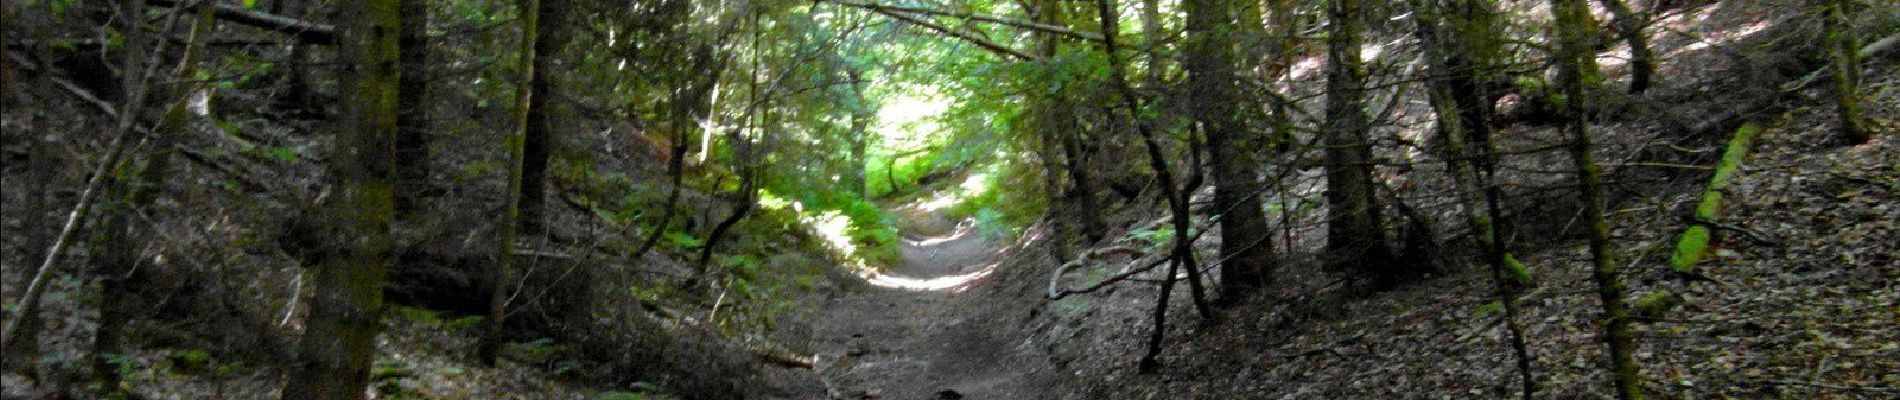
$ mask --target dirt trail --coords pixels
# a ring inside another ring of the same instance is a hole
[[[987,304],[982,285],[994,270],[1000,247],[986,242],[966,221],[938,236],[907,237],[902,248],[902,265],[871,279],[870,289],[833,300],[815,323],[813,343],[832,399],[1025,399],[1046,398],[1044,390],[1050,386],[1048,361],[1020,348],[1021,341],[1006,321],[986,317],[995,304]]]

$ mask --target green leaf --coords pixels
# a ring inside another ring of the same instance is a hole
[[[704,240],[700,239],[689,233],[679,232],[669,232],[664,235],[670,244],[676,248],[696,248],[704,244]]]
[[[1503,312],[1504,306],[1501,301],[1491,301],[1477,307],[1473,312],[1473,319],[1480,319]]]
[[[270,159],[283,163],[288,163],[297,161],[300,157],[295,150],[287,147],[276,146],[268,149],[267,154]]]
[[[1513,280],[1522,285],[1533,285],[1535,282],[1531,272],[1528,267],[1517,259],[1513,253],[1505,253],[1504,259],[1506,271]]]

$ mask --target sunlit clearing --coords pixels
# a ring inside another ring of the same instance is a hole
[[[1324,58],[1320,56],[1309,56],[1300,59],[1291,66],[1288,76],[1288,80],[1301,80],[1309,78],[1319,71],[1324,65]]]
[[[957,224],[954,230],[950,233],[944,235],[916,240],[903,239],[907,244],[915,246],[932,246],[960,239],[974,232],[974,220],[966,219]]]
[[[1685,52],[1701,50],[1717,45],[1729,43],[1763,31],[1776,21],[1772,18],[1745,24],[1737,28],[1726,30],[1710,30],[1695,27],[1711,19],[1715,7],[1709,7],[1694,11],[1675,14],[1657,21],[1657,25],[1665,27],[1668,31],[1685,32],[1698,40],[1662,56],[1666,58],[1675,57]],[[1700,35],[1696,31],[1703,31]]]
[[[992,172],[987,169],[982,172],[970,173],[955,189],[939,191],[916,205],[919,209],[926,212],[936,211],[954,206],[960,203],[965,199],[985,192],[991,189],[989,177]]]
[[[882,139],[879,148],[888,154],[893,154],[916,149],[929,145],[936,135],[943,131],[935,118],[948,110],[951,102],[935,93],[935,89],[927,87],[907,87],[905,91],[895,95],[885,102],[878,110],[877,123],[874,129]]]
[[[1599,66],[1606,69],[1622,67],[1627,64],[1633,56],[1629,48],[1625,47],[1618,47],[1611,51],[1600,53],[1595,59]]]
[[[867,282],[874,286],[919,291],[937,291],[948,290],[952,292],[960,292],[968,288],[971,284],[992,274],[996,269],[999,263],[986,264],[982,269],[970,273],[927,278],[916,278],[883,274],[873,272],[866,277]]]
[[[1367,46],[1361,48],[1361,59],[1369,61],[1377,60],[1384,52],[1385,48],[1385,44],[1375,44]]]
[[[859,249],[849,234],[850,219],[840,211],[832,210],[816,215],[799,215],[800,221],[812,229],[825,243],[828,248],[841,254],[855,266],[861,268],[866,267],[858,253]]]

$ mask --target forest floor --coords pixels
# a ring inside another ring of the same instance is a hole
[[[870,289],[833,299],[814,321],[812,343],[829,398],[872,399],[1048,398],[1044,391],[1054,386],[1047,356],[1028,346],[1017,346],[1015,330],[1006,319],[994,317],[985,286],[1007,249],[979,235],[969,221],[953,223],[936,214],[913,205],[895,210],[921,227],[905,233],[901,265],[868,277]]]

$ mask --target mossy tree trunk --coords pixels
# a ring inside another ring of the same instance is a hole
[[[1324,261],[1330,267],[1357,269],[1370,275],[1383,285],[1392,283],[1398,273],[1392,253],[1385,239],[1380,207],[1376,200],[1375,184],[1372,179],[1373,159],[1369,117],[1364,109],[1366,72],[1360,56],[1361,34],[1366,16],[1361,0],[1333,0],[1328,4],[1327,52],[1326,121],[1322,131],[1324,145],[1326,185],[1324,196],[1328,208],[1327,239]]]
[[[517,221],[522,232],[529,235],[542,235],[545,229],[546,174],[549,166],[552,141],[554,103],[551,98],[553,63],[563,41],[559,35],[559,17],[565,6],[559,0],[534,0],[533,12],[540,21],[532,26],[536,40],[524,44],[534,52],[529,83],[534,94],[526,99],[526,127],[522,157],[522,181],[519,187],[519,217]],[[531,12],[524,8],[523,15]]]
[[[1555,57],[1561,111],[1566,120],[1565,129],[1571,137],[1567,147],[1575,168],[1582,210],[1581,220],[1589,235],[1589,247],[1593,263],[1591,276],[1597,287],[1597,294],[1603,308],[1602,322],[1606,347],[1617,397],[1624,400],[1643,399],[1641,375],[1632,354],[1634,345],[1630,329],[1629,313],[1624,304],[1625,285],[1620,276],[1611,241],[1609,223],[1605,220],[1604,201],[1600,179],[1601,167],[1594,158],[1592,151],[1588,106],[1598,78],[1591,38],[1594,24],[1583,0],[1551,0],[1555,23],[1553,31],[1558,40]]]
[[[1871,133],[1859,105],[1859,85],[1861,80],[1859,54],[1860,50],[1859,39],[1851,23],[1853,0],[1827,0],[1824,21],[1828,53],[1832,61],[1835,100],[1841,135],[1848,142],[1854,144],[1864,143],[1871,139]]]
[[[212,7],[198,7],[197,21],[193,26],[180,64],[164,98],[170,102],[153,129],[154,136],[147,142],[152,150],[141,167],[138,163],[127,163],[120,173],[131,177],[116,189],[118,195],[110,216],[100,231],[105,238],[99,261],[98,272],[101,284],[99,319],[90,356],[94,376],[103,391],[113,397],[123,396],[120,372],[125,365],[123,335],[125,326],[137,313],[138,305],[133,297],[132,288],[145,279],[138,266],[142,245],[165,240],[144,229],[138,219],[156,198],[170,173],[173,142],[177,135],[184,133],[187,100],[197,88],[194,79],[204,43],[216,21]]]
[[[1430,101],[1438,118],[1438,132],[1445,137],[1459,201],[1465,212],[1467,226],[1472,231],[1492,275],[1495,298],[1502,305],[1504,322],[1519,371],[1522,397],[1529,400],[1537,391],[1525,337],[1516,320],[1515,285],[1511,282],[1509,249],[1499,231],[1501,192],[1497,190],[1489,167],[1496,152],[1487,141],[1477,148],[1471,144],[1470,131],[1489,131],[1490,115],[1482,106],[1459,101],[1459,84],[1473,84],[1490,75],[1497,56],[1489,24],[1493,11],[1484,0],[1424,0],[1413,2],[1420,41],[1433,71],[1428,86]]]
[[[524,84],[515,86],[516,105],[514,119],[517,125],[505,141],[506,152],[509,157],[509,177],[502,221],[497,228],[496,241],[496,252],[486,275],[490,285],[489,312],[477,350],[477,358],[485,364],[492,366],[498,362],[507,312],[508,292],[519,230],[532,224],[522,220],[524,206],[529,195],[527,173],[530,168],[527,149],[537,131],[536,126],[543,122],[535,117],[537,98],[544,97],[545,86],[536,83],[543,78],[543,64],[540,60],[542,25],[545,7],[544,0],[519,0],[517,4],[522,38],[518,64],[523,70],[521,77]]]
[[[1720,215],[1722,192],[1730,178],[1738,171],[1745,160],[1753,139],[1761,130],[1761,126],[1753,122],[1742,124],[1728,141],[1723,154],[1717,164],[1708,184],[1700,195],[1700,199],[1693,213],[1694,219],[1679,237],[1677,244],[1669,260],[1673,271],[1687,273],[1693,271],[1706,254],[1708,244],[1712,242],[1714,231],[1709,227]]]
[[[1300,24],[1294,0],[1260,0],[1266,2],[1263,8],[1268,15],[1266,19],[1272,38],[1268,47],[1268,54],[1263,60],[1265,65],[1263,78],[1267,83],[1289,75],[1294,61],[1300,54],[1299,50],[1300,39],[1299,34]],[[1275,95],[1270,101],[1268,118],[1269,132],[1273,149],[1280,152],[1291,151],[1296,144],[1290,101]],[[1283,219],[1290,214],[1283,213]],[[1276,89],[1270,86],[1268,90]]]
[[[1271,237],[1258,196],[1260,184],[1255,162],[1250,154],[1242,149],[1244,122],[1238,119],[1239,83],[1235,72],[1233,7],[1231,0],[1187,0],[1182,3],[1187,15],[1186,26],[1187,41],[1184,65],[1188,72],[1187,96],[1192,104],[1193,116],[1203,127],[1209,152],[1215,187],[1215,213],[1218,217],[1222,236],[1220,269],[1222,302],[1230,302],[1242,294],[1265,285],[1265,273],[1270,267]]]
[[[328,166],[335,186],[328,212],[329,230],[322,238],[329,243],[312,276],[315,288],[298,354],[299,360],[282,393],[284,399],[363,399],[375,350],[375,338],[380,331],[384,281],[393,257],[393,239],[390,231],[394,210],[396,123],[401,71],[399,50],[400,14],[399,0],[344,0],[337,9],[349,13],[342,27],[339,59],[349,67],[338,69],[343,107],[336,124],[336,145]]]

